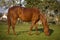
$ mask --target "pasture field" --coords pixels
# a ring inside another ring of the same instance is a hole
[[[38,25],[38,27],[39,35],[36,35],[35,32],[36,32],[34,27],[33,29],[32,32],[32,35],[30,35],[28,34],[29,30],[31,24],[27,23],[20,24],[22,23],[16,24],[16,27],[15,28],[17,35],[14,35],[12,30],[12,26],[10,29],[10,33],[11,34],[7,35],[7,28],[8,28],[6,23],[2,22],[0,22],[0,40],[60,40],[60,25],[52,24],[49,25],[50,29],[50,33],[51,31],[50,36],[46,36],[43,31],[43,26],[42,25]]]

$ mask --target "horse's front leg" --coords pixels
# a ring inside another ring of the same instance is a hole
[[[31,34],[34,24],[35,26],[35,21],[33,21],[30,27],[29,35],[30,34],[31,36],[32,32]]]
[[[31,32],[33,28],[34,24],[31,24],[29,34],[29,35],[33,34]]]
[[[37,28],[38,24],[37,22],[35,26],[37,36],[39,34],[38,30],[38,26]]]

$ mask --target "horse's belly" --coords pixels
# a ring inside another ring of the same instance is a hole
[[[31,22],[32,16],[30,15],[26,15],[28,14],[22,15],[24,14],[20,15],[20,19],[23,21],[29,22],[30,20]]]
[[[21,19],[22,21],[29,22],[32,20],[30,19]]]
[[[26,22],[30,22],[31,20],[31,18],[29,17],[20,17],[21,20]]]

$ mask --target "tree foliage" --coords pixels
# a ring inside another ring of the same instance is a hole
[[[0,7],[6,6],[9,7],[12,5],[14,5],[14,6],[18,4],[16,3],[21,1],[19,0],[1,0],[0,3]]]
[[[2,17],[2,15],[4,14],[0,13],[0,17]]]
[[[47,8],[44,8],[48,6],[49,8],[50,9],[55,9],[53,10],[58,9],[59,9],[59,3],[55,0],[24,0],[28,3],[24,6],[29,7],[36,7],[42,9],[43,10]]]
[[[60,9],[60,6],[59,3],[57,2],[57,0],[25,0],[25,3],[24,4],[25,4],[25,7],[36,7],[40,9],[45,10],[47,8],[56,10],[55,9]],[[11,1],[7,1],[6,3],[5,0],[2,0],[0,1],[0,6],[8,6],[8,7],[12,5],[18,5],[16,4],[16,1],[19,1],[19,0],[11,0]],[[20,0],[21,1],[21,0]]]

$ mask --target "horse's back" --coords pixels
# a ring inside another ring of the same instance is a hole
[[[18,17],[23,20],[26,21],[31,21],[33,19],[38,17],[40,12],[39,9],[35,8],[27,8],[18,6],[14,6],[10,8],[9,7],[8,15],[9,13],[10,17],[14,16],[12,17]]]

